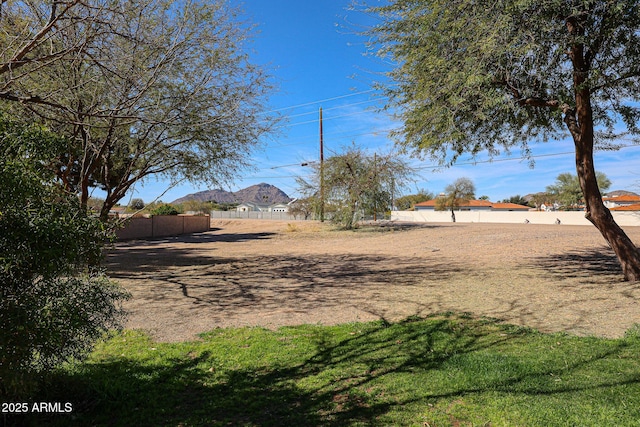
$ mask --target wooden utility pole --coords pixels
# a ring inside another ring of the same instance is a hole
[[[378,221],[377,220],[377,201],[378,191],[377,170],[377,154],[378,153],[374,152],[374,193],[373,191],[374,197],[374,222]]]
[[[319,114],[319,130],[320,152],[320,221],[324,222],[324,207],[325,202],[324,191],[324,170],[323,135],[323,128],[322,107],[320,107]]]

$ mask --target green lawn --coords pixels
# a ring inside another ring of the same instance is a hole
[[[20,422],[31,420],[33,425],[202,426],[352,426],[363,425],[394,426],[640,426],[640,329],[635,328],[620,340],[545,334],[522,328],[502,325],[492,320],[449,315],[390,324],[382,322],[349,324],[337,326],[297,326],[272,331],[259,328],[221,329],[202,335],[202,341],[171,344],[156,343],[140,332],[126,331],[99,345],[86,363],[69,367],[57,375],[41,400],[73,402],[74,413],[20,418]]]

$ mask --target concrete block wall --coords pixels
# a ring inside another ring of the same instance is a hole
[[[122,240],[137,239],[172,236],[207,231],[210,229],[210,217],[207,215],[200,215],[196,216],[192,215],[159,215],[148,218],[131,218],[126,222],[124,227],[116,231],[117,239]]]
[[[128,219],[123,227],[116,230],[116,235],[119,241],[120,240],[139,239],[149,237],[153,235],[153,223],[152,218],[137,217]]]
[[[467,223],[523,223],[527,220],[532,224],[555,224],[558,218],[561,224],[572,225],[592,225],[584,216],[584,212],[579,212],[575,211],[571,212],[559,211],[552,212],[530,211],[521,212],[515,211],[455,211],[456,222]],[[391,212],[391,220],[413,222],[451,222],[451,213],[442,211],[419,210],[421,211],[395,211]],[[640,212],[617,212],[613,211],[612,213],[619,226],[640,226]]]
[[[183,231],[184,234],[189,234],[199,232],[208,231],[210,228],[210,215],[197,215],[195,216],[184,216]]]

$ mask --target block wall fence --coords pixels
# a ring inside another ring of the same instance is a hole
[[[124,227],[117,230],[116,235],[119,240],[140,239],[147,238],[164,237],[208,231],[210,228],[210,215],[157,215],[149,218],[142,217],[133,218],[126,220]]]
[[[573,225],[592,225],[584,216],[584,212],[578,211],[556,211],[552,212],[532,211],[519,212],[517,211],[455,211],[456,222],[467,223],[523,223],[527,222],[531,224],[555,224],[558,219],[560,224]],[[422,210],[418,211],[391,211],[391,220],[399,221],[418,222],[451,222],[451,215],[450,211],[439,211]],[[617,212],[613,211],[612,213],[616,222],[621,226],[640,226],[640,212]]]

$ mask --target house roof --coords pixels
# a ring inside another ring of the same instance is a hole
[[[457,207],[464,208],[470,208],[487,207],[492,209],[501,210],[527,210],[531,209],[527,206],[511,203],[495,203],[485,200],[470,200],[465,202],[461,202]],[[435,207],[438,199],[434,199],[424,202],[418,203],[414,206],[421,207]]]
[[[417,203],[413,206],[420,206],[431,207],[435,206],[436,202],[436,200],[435,199],[418,203]]]
[[[640,196],[636,195],[619,195],[621,196],[607,197],[603,197],[603,201],[608,201],[620,203],[620,202],[625,203],[640,203]]]
[[[528,210],[531,208],[530,207],[522,205],[511,203],[493,203],[492,205],[492,209],[511,210]]]
[[[612,211],[640,211],[640,204],[630,204],[632,205],[620,206],[609,209]]]
[[[492,202],[484,200],[471,200],[467,201],[464,201],[457,205],[459,207],[490,207],[494,204]],[[418,203],[414,206],[425,207],[435,207],[438,199],[433,199],[428,201]]]

